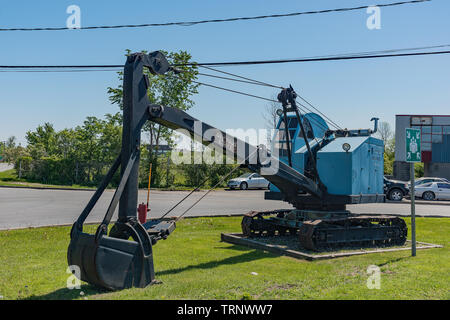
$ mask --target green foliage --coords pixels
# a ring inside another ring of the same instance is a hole
[[[27,150],[20,145],[16,145],[16,137],[11,135],[5,143],[2,143],[2,148],[0,156],[2,156],[2,161],[4,161],[8,163],[15,163],[20,157],[28,155],[28,154]]]
[[[184,164],[180,165],[182,172],[185,178],[185,186],[196,187],[205,181],[207,182],[202,186],[205,187],[225,187],[229,179],[241,175],[245,170],[239,167],[233,174],[233,175],[221,182],[222,178],[232,171],[238,165],[234,164],[226,164],[226,158],[224,155],[222,164],[208,164],[203,161],[199,164],[195,163],[195,157],[202,159],[202,152],[191,152],[192,163]]]
[[[0,172],[0,181],[6,182],[10,181],[14,181],[18,180],[17,174],[15,169],[12,169],[8,170]]]
[[[415,178],[420,178],[424,176],[424,163],[416,163],[414,167],[415,171]]]
[[[395,159],[395,140],[396,139],[392,138],[385,143],[384,162],[384,174],[388,175],[392,175],[393,173],[393,166]]]
[[[90,186],[98,185],[104,175],[120,152],[121,145],[122,129],[120,121],[120,114],[107,114],[103,120],[96,117],[87,117],[82,126],[78,126],[74,129],[64,129],[60,131],[55,131],[52,124],[48,123],[39,126],[33,131],[28,131],[26,136],[28,144],[26,153],[31,156],[23,156],[15,159],[15,165],[16,171],[21,173],[23,177],[30,181],[48,184],[58,184],[67,185],[78,184]],[[116,175],[114,182],[118,180]]]

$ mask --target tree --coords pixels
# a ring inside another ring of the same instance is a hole
[[[164,105],[184,110],[188,110],[194,105],[194,101],[190,97],[198,92],[197,89],[199,85],[193,82],[197,77],[198,72],[196,66],[191,66],[187,65],[191,59],[191,55],[184,51],[167,53],[169,52],[162,51],[168,60],[170,64],[178,64],[177,69],[183,71],[176,75],[171,71],[164,75],[154,75],[145,69],[144,71],[149,80],[149,88],[147,93],[150,103]],[[157,176],[158,170],[157,155],[160,142],[164,141],[170,145],[173,145],[173,133],[171,129],[153,122],[147,122],[143,129],[143,131],[148,133],[149,141],[149,150],[147,162],[148,164],[152,163],[154,175],[152,175],[152,182]],[[117,104],[123,110],[123,85],[121,84],[116,88],[108,88],[109,99],[113,104]],[[123,72],[118,72],[119,80],[123,81]],[[130,50],[127,50],[126,56],[130,54]]]
[[[50,156],[55,154],[57,146],[56,140],[56,133],[52,124],[47,122],[43,125],[39,125],[35,131],[29,131],[26,133],[26,137],[28,144],[28,148],[32,157],[36,159],[45,156]]]
[[[384,173],[387,175],[392,175],[393,173],[393,165],[395,158],[395,140],[396,139],[392,138],[385,143],[384,162]]]
[[[16,136],[12,136],[7,139],[7,140],[4,145],[4,148],[3,153],[5,162],[12,163],[16,163],[17,160],[21,157],[27,154],[26,150],[20,144],[16,145]]]
[[[378,127],[378,132],[377,132],[380,138],[384,142],[385,146],[387,146],[393,135],[393,133],[390,124],[387,122],[381,122]]]
[[[276,129],[277,123],[278,125],[279,116],[277,115],[277,111],[280,107],[279,103],[274,102],[270,102],[269,104],[265,106],[265,109],[263,113],[263,117],[265,120],[266,129],[269,131],[268,137],[267,135],[268,144],[270,144],[272,139],[271,134],[271,130]]]

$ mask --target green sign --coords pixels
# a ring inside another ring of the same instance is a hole
[[[406,128],[406,161],[409,162],[421,162],[421,147],[420,149],[421,141],[421,133],[420,129],[416,129]]]

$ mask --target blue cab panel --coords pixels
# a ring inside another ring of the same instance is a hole
[[[384,152],[384,145],[382,140],[369,136],[339,137],[335,139],[334,134],[324,147],[317,151],[317,167],[320,179],[327,188],[328,193],[338,195],[383,194]],[[291,141],[292,163],[293,168],[302,173],[309,156],[296,116],[289,116],[288,125]],[[318,115],[313,113],[309,113],[302,116],[303,121],[311,149],[319,148],[319,143],[321,143],[328,126],[324,120]],[[272,154],[280,159],[284,164],[288,162],[284,123],[281,117],[277,126],[277,130],[272,142]],[[270,191],[279,193],[279,189],[271,184]],[[343,148],[345,142],[351,146],[347,153]]]
[[[383,194],[384,152],[384,146],[383,141],[369,136],[361,137],[349,137],[337,138],[320,150],[317,154],[317,166],[320,178],[327,187],[330,194],[343,195],[376,194]],[[346,142],[351,146],[348,152],[344,151],[343,146]]]

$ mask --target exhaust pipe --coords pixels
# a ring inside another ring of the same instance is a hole
[[[373,134],[377,132],[378,130],[378,124],[379,118],[374,117],[370,120],[373,121],[374,121],[374,129],[371,133]]]

